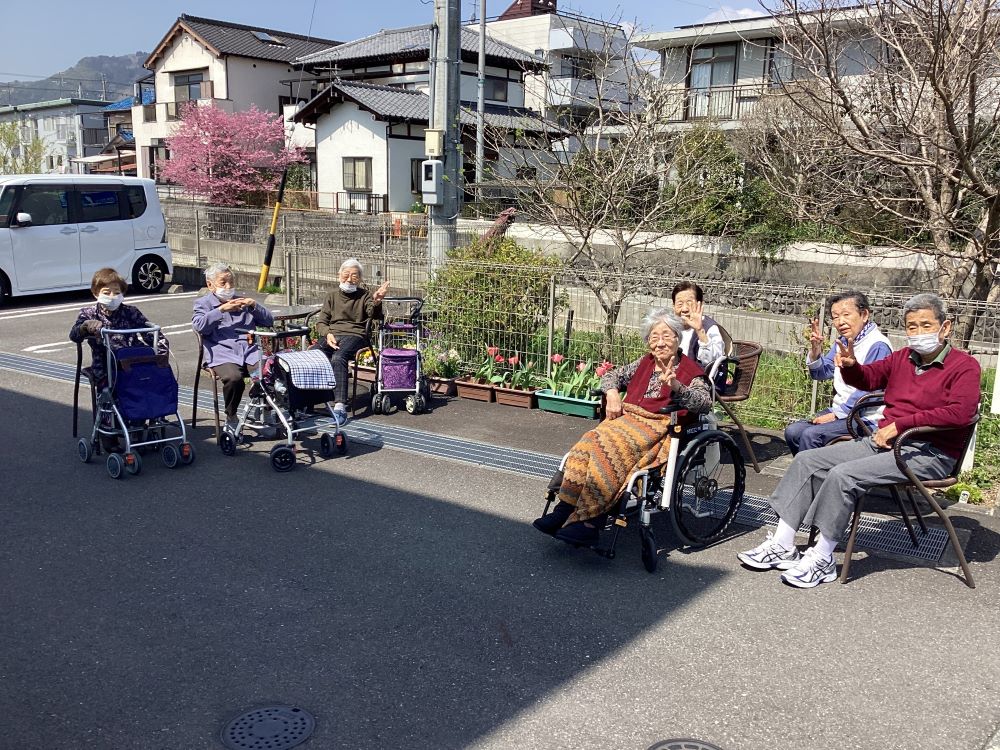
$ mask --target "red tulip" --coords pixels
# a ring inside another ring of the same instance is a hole
[[[562,355],[557,353],[551,356],[551,361],[556,364],[560,363],[566,358]]]
[[[499,351],[499,347],[493,346],[489,346],[487,350],[488,355],[495,358]]]
[[[494,361],[497,363],[502,363],[506,360],[505,359],[503,355],[498,354],[494,356]]]
[[[518,365],[520,361],[518,356],[514,355],[507,359],[508,364],[512,366],[516,366]]]

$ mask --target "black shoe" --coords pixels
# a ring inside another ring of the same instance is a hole
[[[538,530],[545,534],[552,535],[556,533],[565,523],[568,518],[575,510],[575,506],[565,502],[560,501],[550,513],[534,520],[532,525]]]
[[[563,527],[554,534],[555,538],[577,547],[592,547],[596,545],[599,540],[600,533],[598,527],[587,525],[589,522],[577,522]]]

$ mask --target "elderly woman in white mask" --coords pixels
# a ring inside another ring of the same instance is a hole
[[[348,364],[358,351],[367,346],[366,324],[369,319],[383,319],[381,303],[389,288],[388,280],[374,291],[369,291],[363,283],[363,267],[357,259],[349,258],[343,262],[339,270],[339,285],[329,293],[317,318],[316,328],[322,348],[330,357],[336,380],[334,414],[339,424],[347,422],[347,386]]]

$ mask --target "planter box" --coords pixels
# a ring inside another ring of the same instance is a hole
[[[601,404],[600,400],[585,399],[565,396],[553,393],[550,389],[542,389],[535,392],[539,408],[545,411],[576,416],[580,416],[596,420]]]
[[[535,396],[536,390],[532,389],[528,390],[503,387],[496,387],[494,391],[495,398],[497,403],[512,406],[531,409],[536,407]]]
[[[494,399],[494,386],[489,383],[481,383],[468,379],[459,379],[455,381],[458,397],[486,402],[492,402]]]
[[[457,395],[456,378],[441,378],[432,376],[428,378],[430,390],[433,395],[448,397],[453,397]]]

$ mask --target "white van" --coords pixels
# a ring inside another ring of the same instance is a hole
[[[99,268],[112,267],[128,281],[136,294],[160,291],[168,274],[172,273],[172,257],[166,238],[165,218],[152,180],[130,177],[86,175],[0,175],[0,305],[5,297],[89,288],[92,276]]]

